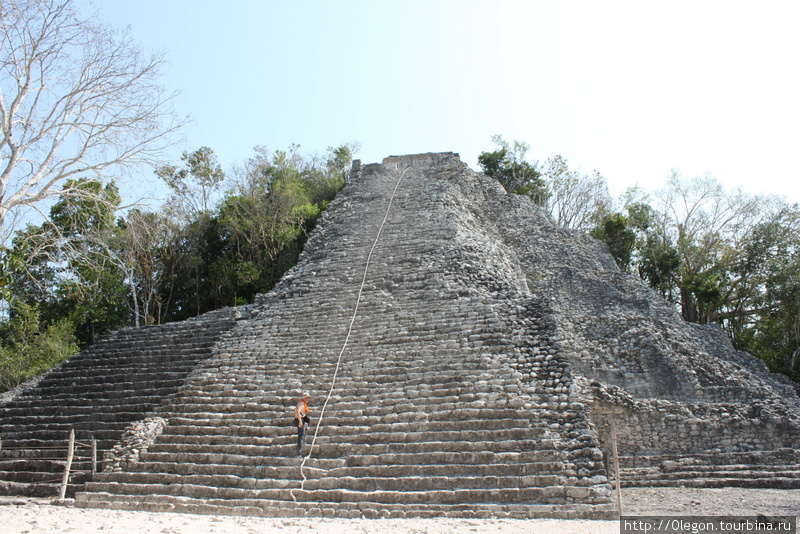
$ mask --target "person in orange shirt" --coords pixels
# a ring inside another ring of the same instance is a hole
[[[307,430],[310,420],[307,414],[310,412],[308,402],[311,398],[307,393],[297,403],[295,407],[294,417],[294,423],[298,430],[297,451],[297,456],[302,456],[302,449],[306,438]]]

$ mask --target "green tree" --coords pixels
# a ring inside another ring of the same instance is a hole
[[[677,303],[676,291],[677,287],[676,282],[681,259],[676,247],[665,230],[664,215],[653,208],[650,196],[637,186],[625,191],[621,198],[629,229],[635,233],[635,241],[632,253],[631,266],[650,287],[661,294],[668,301]]]
[[[594,229],[590,233],[591,236],[606,243],[619,268],[626,272],[630,267],[636,236],[634,232],[630,229],[627,218],[621,213],[611,213],[606,215]]]
[[[186,218],[190,219],[199,212],[210,213],[212,207],[212,198],[219,189],[225,178],[225,174],[218,163],[213,150],[207,147],[202,147],[192,152],[183,152],[181,159],[184,163],[184,168],[179,168],[174,165],[164,165],[156,169],[156,174],[168,185],[175,195],[174,208]]]
[[[39,312],[36,307],[17,301],[11,310],[10,319],[0,322],[0,391],[9,390],[60,363],[79,351],[72,332],[72,326],[68,320],[64,319],[48,325],[41,321]]]
[[[645,238],[637,246],[637,270],[640,277],[653,289],[658,292],[666,299],[675,302],[676,275],[681,265],[680,255],[666,235],[653,231],[646,234]]]
[[[213,296],[211,276],[211,267],[224,255],[225,240],[216,216],[202,212],[193,220],[179,227],[176,243],[174,257],[175,268],[166,279],[163,294],[169,295],[168,304],[162,321],[182,320],[215,309],[221,305]]]
[[[796,380],[800,380],[800,367],[797,362],[800,355],[800,206],[796,205],[782,205],[753,227],[743,244],[741,257],[732,270],[738,281],[730,295],[726,295],[726,306],[723,318],[735,345],[761,357],[774,372],[780,372],[788,375]]]
[[[233,188],[229,190],[215,212],[197,215],[183,230],[176,255],[179,266],[170,278],[170,319],[183,318],[222,306],[252,301],[256,294],[270,290],[285,271],[295,264],[309,232],[322,211],[344,185],[355,145],[345,145],[329,148],[324,158],[304,157],[296,144],[287,150],[269,151],[258,146],[253,157],[232,173]]]
[[[287,151],[278,150],[271,154],[262,149],[247,163],[248,174],[245,181],[246,187],[227,197],[220,210],[219,221],[229,242],[228,259],[218,264],[220,277],[228,278],[227,288],[238,288],[230,298],[251,298],[257,292],[273,286],[284,272],[294,264],[310,230],[327,204],[344,185],[346,169],[349,165],[352,154],[347,146],[329,150],[329,157],[322,162],[302,158],[298,152],[298,146],[294,145]]]
[[[65,181],[64,188],[69,191],[53,205],[45,222],[38,226],[30,225],[16,235],[13,241],[13,255],[26,259],[19,263],[12,286],[13,298],[36,306],[46,323],[55,324],[58,320],[66,318],[74,325],[79,341],[84,346],[95,341],[99,335],[118,327],[127,320],[128,315],[123,274],[114,263],[114,251],[108,248],[116,228],[115,213],[121,203],[118,189],[113,182],[105,185],[96,180],[83,178]]]
[[[547,202],[549,195],[546,185],[535,165],[527,162],[525,158],[530,146],[526,143],[517,141],[509,143],[502,139],[501,135],[493,135],[492,140],[500,149],[493,152],[482,152],[478,158],[478,162],[485,174],[498,180],[508,192],[527,196],[538,204],[543,205]]]
[[[327,148],[326,155],[323,162],[324,172],[317,174],[317,178],[314,182],[314,189],[316,193],[315,202],[320,203],[330,202],[344,186],[348,178],[354,155],[361,149],[359,143],[348,143],[334,147],[332,146]]]

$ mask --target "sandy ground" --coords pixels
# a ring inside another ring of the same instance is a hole
[[[424,534],[466,534],[486,532],[508,534],[562,534],[615,534],[619,532],[618,521],[513,520],[431,519],[341,520],[333,519],[249,518],[103,510],[87,510],[61,505],[54,505],[50,500],[0,497],[0,532],[7,534],[45,533],[108,534],[254,534],[259,533]],[[649,489],[634,488],[623,491],[623,509],[627,515],[767,515],[800,516],[800,490],[759,490],[732,488],[714,489],[660,488]]]

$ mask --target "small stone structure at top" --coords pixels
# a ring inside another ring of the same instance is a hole
[[[523,197],[507,194],[497,182],[468,168],[453,152],[388,157],[380,164],[354,164],[351,180],[324,213],[297,265],[251,307],[194,324],[229,325],[217,330],[214,347],[180,376],[180,385],[124,420],[159,422],[146,440],[125,434],[136,450],[107,446],[106,470],[77,490],[78,506],[260,515],[527,517],[614,517],[611,427],[616,429],[623,485],[725,485],[800,488],[800,402],[795,384],[773,374],[753,356],[735,350],[718,328],[686,323],[672,306],[634,277],[619,271],[604,245],[584,235],[558,227],[546,212]],[[34,388],[4,405],[0,436],[24,442],[26,413],[38,411],[37,425],[47,425],[47,391]],[[304,461],[294,456],[293,406],[305,391],[311,393],[312,423]],[[61,366],[59,380],[92,361],[89,350]],[[125,385],[126,398],[136,397],[136,387]],[[146,354],[159,354],[154,342]]]

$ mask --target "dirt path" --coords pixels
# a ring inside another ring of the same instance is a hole
[[[0,498],[0,532],[8,534],[68,533],[85,534],[258,534],[262,533],[401,534],[467,534],[487,532],[505,534],[618,534],[618,521],[506,520],[433,519],[357,520],[272,518],[248,518],[105,510],[89,510],[53,505],[49,500]],[[667,488],[632,488],[623,491],[623,507],[626,515],[767,515],[800,516],[800,490],[758,490],[735,488],[707,489]]]

